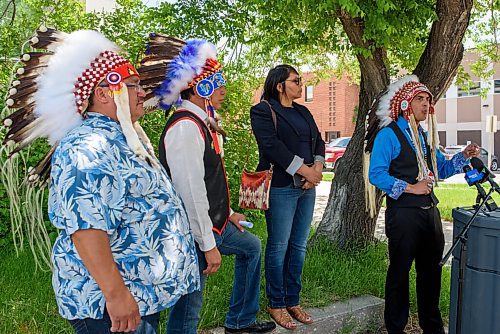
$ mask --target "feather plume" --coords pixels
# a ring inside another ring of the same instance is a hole
[[[142,86],[149,85],[153,85],[157,86],[162,79],[164,79],[165,74],[167,66],[164,67],[157,70],[144,73],[140,72],[139,72],[141,76],[141,84]]]
[[[5,143],[11,142],[20,143],[24,141],[28,138],[32,136],[33,136],[36,131],[36,128],[39,123],[39,120],[35,118],[35,119],[24,126],[17,131],[10,134],[5,138]],[[35,137],[33,140],[36,139]]]
[[[30,104],[23,108],[18,109],[18,110],[4,118],[2,121],[3,124],[9,127],[13,126],[17,122],[22,120],[27,117],[27,115],[31,114],[33,110],[34,106],[34,104]],[[6,124],[9,123],[11,124]]]
[[[37,77],[45,70],[46,66],[47,65],[40,65],[38,66],[24,67],[20,67],[16,72],[16,79],[20,81],[33,79]]]
[[[54,152],[58,145],[56,144],[51,147],[51,148],[44,157],[38,163],[28,174],[28,180],[32,180],[34,175],[38,176],[34,178],[38,180],[44,180],[48,178],[51,167],[51,164],[52,156]]]
[[[414,75],[407,75],[387,87],[387,93],[380,97],[380,99],[377,110],[376,109],[376,114],[380,121],[379,128],[382,128],[390,124],[393,120],[390,115],[391,105],[390,107],[391,100],[398,91],[407,83],[411,81],[419,82],[418,76]]]
[[[17,100],[10,98],[7,100],[8,104],[9,107],[12,108],[18,109],[19,108],[23,108],[33,103],[35,99],[33,94],[30,93],[30,94],[23,96]],[[13,103],[10,103],[9,99],[13,101]]]
[[[31,113],[26,115],[21,119],[16,121],[12,126],[7,133],[5,137],[4,144],[9,140],[17,133],[22,133],[23,129],[29,125],[29,124],[35,120],[35,116]]]
[[[55,50],[59,45],[68,35],[68,34],[56,30],[52,28],[40,27],[37,31],[37,35],[30,40],[30,43],[33,48],[40,49]]]
[[[64,137],[70,130],[82,123],[82,117],[76,110],[75,105],[74,88],[75,80],[103,50],[118,51],[117,46],[102,35],[95,31],[84,30],[71,33],[65,37],[64,43],[59,46],[56,53],[52,56],[49,62],[49,66],[39,78],[38,90],[35,95],[37,103],[34,111],[36,116],[41,120],[41,135],[48,138],[50,144],[54,144]],[[53,121],[56,118],[58,122]],[[81,47],[85,44],[85,48]]]
[[[30,128],[31,129],[26,130],[24,135],[19,134],[19,132],[15,135],[19,138],[16,138],[17,140],[12,139],[17,143],[17,145],[8,156],[10,158],[12,157],[25,148],[38,138],[31,127]],[[29,128],[27,127],[25,127],[25,129]],[[34,122],[30,123],[33,124]]]
[[[37,88],[36,83],[33,82],[33,86],[32,84],[31,87],[26,87],[23,89],[11,88],[9,97],[12,99],[16,101],[20,101],[27,98],[27,97],[35,92]]]
[[[216,49],[214,45],[204,40],[195,39],[188,40],[178,56],[173,61],[169,63],[166,77],[156,91],[156,94],[161,97],[159,105],[163,109],[168,110],[173,105],[181,103],[180,92],[188,88],[188,84],[198,75],[203,71],[203,67],[208,58],[216,59]]]
[[[32,67],[47,64],[53,54],[53,52],[31,52],[25,54],[21,56],[20,60],[23,62],[26,67]]]
[[[36,82],[35,77],[29,80],[21,80],[23,81],[17,80],[13,80],[10,87],[12,88],[16,88],[16,90],[22,90],[33,85],[36,85]]]

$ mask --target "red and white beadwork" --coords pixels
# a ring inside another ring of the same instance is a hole
[[[432,94],[426,86],[419,82],[415,81],[409,81],[403,85],[403,87],[396,92],[390,101],[390,117],[395,121],[398,117],[400,110],[402,111],[406,119],[411,112],[412,114],[411,106],[411,102],[416,95],[422,92],[425,92],[429,94],[431,98],[431,105],[432,103]],[[434,109],[430,107],[430,112],[433,113]]]
[[[85,103],[98,84],[105,78],[108,84],[119,87],[120,82],[132,75],[138,75],[138,74],[134,67],[123,57],[112,51],[104,51],[91,63],[89,68],[82,72],[81,76],[77,78],[77,82],[74,93],[76,100],[76,105],[79,113],[83,112]]]

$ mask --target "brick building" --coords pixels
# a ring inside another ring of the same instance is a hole
[[[304,76],[303,97],[295,101],[306,106],[311,112],[318,126],[323,139],[328,142],[335,138],[341,137],[352,136],[355,126],[355,116],[358,104],[359,86],[349,82],[347,78],[337,79],[334,75],[328,80],[324,80],[320,81],[316,84],[311,84],[311,75],[307,73]]]

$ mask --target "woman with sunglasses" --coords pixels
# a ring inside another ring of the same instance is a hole
[[[294,100],[302,96],[302,80],[297,71],[291,65],[280,65],[270,70],[264,84],[264,90],[261,102],[251,108],[251,118],[252,128],[256,138],[259,150],[259,162],[257,170],[269,169],[273,164],[273,172],[268,209],[265,213],[267,224],[268,237],[265,253],[265,267],[266,291],[269,302],[267,310],[273,319],[284,328],[292,330],[298,326],[294,320],[310,325],[314,320],[300,306],[299,299],[302,272],[315,201],[315,188],[321,180],[325,153],[325,144],[321,137],[317,126],[310,112],[305,106],[295,103]],[[273,121],[273,110],[276,117]]]

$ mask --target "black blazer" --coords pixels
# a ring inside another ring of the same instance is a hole
[[[259,150],[259,163],[257,167],[257,171],[269,169],[272,162],[274,165],[274,170],[272,182],[272,186],[277,187],[282,187],[290,185],[293,181],[291,175],[286,172],[286,170],[292,162],[298,151],[299,145],[299,134],[297,129],[292,125],[286,112],[278,101],[271,99],[270,102],[277,117],[277,131],[275,130],[270,109],[266,102],[261,102],[253,106],[250,111],[252,129],[256,138]],[[325,157],[325,144],[321,137],[317,126],[311,113],[305,106],[293,102],[293,107],[300,112],[309,125],[311,130],[312,138],[312,155]]]

